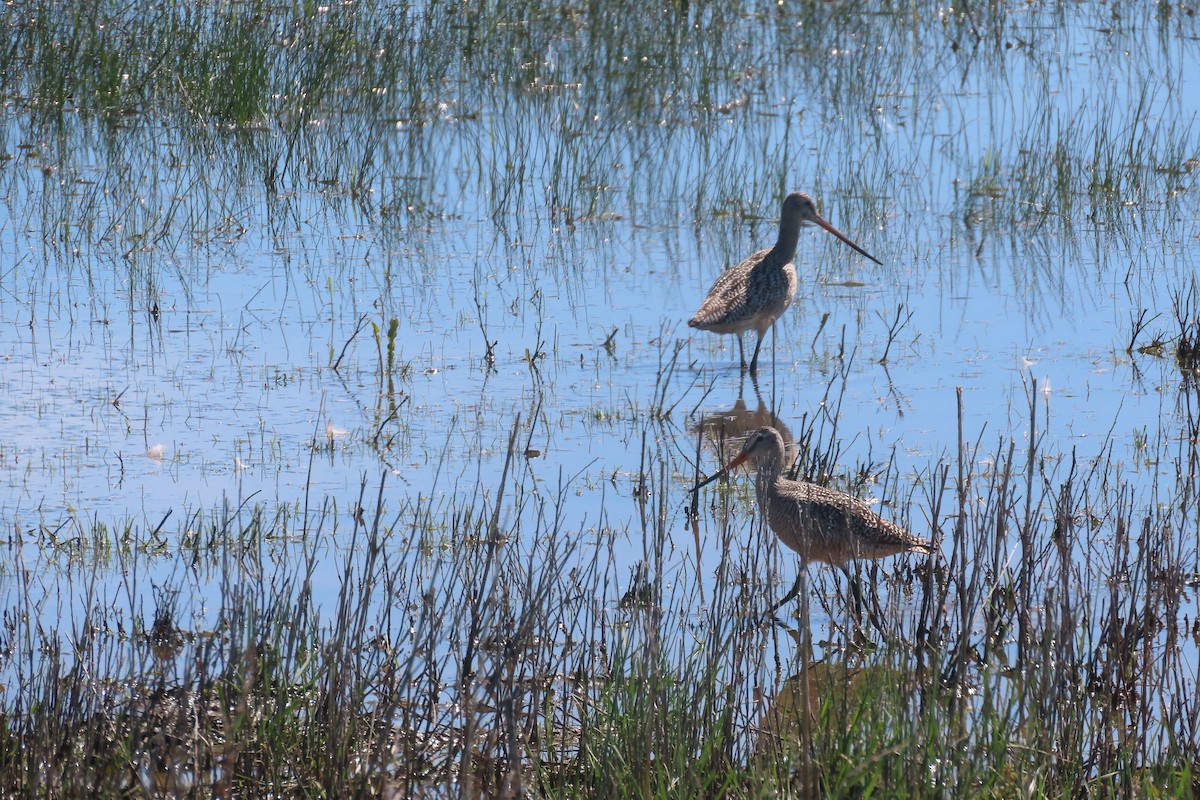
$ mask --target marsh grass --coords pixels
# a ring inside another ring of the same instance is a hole
[[[283,219],[311,192],[333,206],[344,200],[387,231],[455,217],[465,193],[479,191],[496,225],[508,229],[522,216],[547,214],[566,225],[621,217],[661,223],[689,215],[703,222],[731,205],[761,210],[798,185],[838,201],[834,216],[882,224],[892,213],[896,175],[905,176],[902,204],[937,207],[953,200],[915,171],[913,143],[887,126],[919,110],[923,97],[946,91],[943,65],[927,53],[949,52],[963,81],[1041,52],[1043,30],[1063,25],[1054,10],[957,14],[928,27],[909,24],[922,11],[900,7],[858,15],[809,4],[760,14],[736,4],[669,9],[681,27],[634,3],[619,9],[575,3],[283,6],[253,1],[170,8],[151,13],[101,0],[83,3],[19,2],[4,24],[11,42],[0,60],[0,92],[9,102],[6,155],[22,144],[37,147],[36,165],[67,179],[43,185],[17,163],[4,172],[30,196],[43,198],[56,224],[37,227],[69,253],[76,230],[98,224],[124,233],[113,254],[152,247],[174,252],[190,238],[209,231],[214,242],[236,224],[237,204],[205,188],[228,186],[265,193]],[[951,119],[914,116],[911,125],[947,136],[944,152],[966,187],[959,216],[1024,228],[1055,220],[1065,231],[1095,218],[1120,227],[1128,205],[1180,197],[1191,187],[1198,148],[1192,120],[1170,113],[1170,72],[1164,87],[1142,80],[1140,92],[1063,107],[1051,93],[1023,120],[1000,108],[990,125],[1018,125],[1017,139],[977,142]],[[1154,44],[1134,37],[1187,37],[1196,23],[1179,14],[1108,30],[1134,52]],[[974,34],[970,52],[948,48],[968,31]],[[100,190],[78,190],[95,170],[101,172]]]
[[[446,447],[411,456],[400,310],[355,314],[320,365],[352,374],[351,342],[366,342],[373,428],[363,437],[389,466],[394,448],[434,472],[434,494],[409,496],[382,477],[343,497],[264,500],[119,524],[83,512],[8,534],[0,627],[0,793],[10,796],[218,795],[663,797],[860,796],[1059,797],[1197,792],[1197,408],[1194,379],[1177,392],[1181,430],[1148,431],[1138,461],[1158,466],[1149,480],[1108,440],[1090,461],[1054,447],[1036,383],[1028,387],[1028,424],[1017,438],[996,437],[963,401],[944,438],[954,453],[911,475],[894,475],[892,458],[848,465],[842,394],[855,350],[841,342],[824,402],[797,425],[797,474],[863,495],[876,483],[901,523],[940,542],[938,557],[858,565],[853,572],[885,610],[883,632],[864,624],[839,573],[812,567],[799,602],[768,625],[760,616],[798,568],[757,517],[749,480],[711,491],[698,518],[683,513],[699,458],[682,409],[701,373],[689,374],[669,326],[660,331],[653,385],[592,411],[588,432],[640,443],[638,470],[581,513],[574,502],[586,472],[549,479],[535,471],[533,437],[555,429],[541,401],[566,359],[535,276],[549,270],[567,287],[588,261],[568,256],[513,270],[526,282],[504,298],[535,318],[526,339],[499,345],[525,354],[529,413],[495,412],[504,466],[477,455],[456,479],[442,475],[457,417],[439,420]],[[1134,227],[1130,210],[1191,204],[1197,147],[1191,121],[1158,117],[1158,95],[1070,108],[1038,105],[1018,137],[986,136],[921,114],[952,63],[954,86],[1052,51],[1061,4],[1020,14],[1005,2],[966,6],[931,25],[916,24],[929,10],[901,4],[872,14],[823,2],[748,11],[732,4],[607,5],[592,2],[293,6],[252,2],[127,11],[122,4],[18,3],[4,19],[1,182],[14,231],[34,231],[46,276],[58,263],[88,279],[45,301],[74,319],[80,295],[118,284],[136,323],[154,329],[171,258],[240,252],[253,209],[264,208],[269,235],[281,240],[316,208],[372,225],[387,246],[383,282],[440,279],[437,259],[397,257],[412,234],[480,210],[514,243],[538,220],[600,238],[619,220],[646,227],[727,220],[760,234],[781,193],[805,181],[830,198],[830,216],[883,226],[892,210],[955,208],[953,225],[1033,241],[1054,221],[1066,239],[1085,219],[1118,232]],[[1171,42],[1196,30],[1181,11],[1133,10],[1121,21],[1101,4],[1078,11],[1136,55],[1149,37]],[[1182,366],[1195,369],[1195,286],[1175,298]],[[496,361],[499,323],[485,319],[489,287],[473,285],[485,363]],[[894,130],[897,122],[940,135],[936,170]],[[308,464],[339,449],[316,429]]]
[[[6,794],[156,793],[245,794],[267,790],[325,794],[609,797],[808,795],[855,797],[885,788],[890,796],[1112,796],[1193,791],[1197,746],[1195,595],[1194,491],[1182,461],[1177,482],[1161,481],[1153,504],[1138,495],[1109,448],[1092,464],[1043,449],[1037,385],[1029,386],[1029,440],[984,445],[960,404],[958,455],[912,485],[909,524],[943,542],[939,557],[861,565],[855,570],[884,607],[886,636],[856,617],[843,580],[829,569],[809,570],[805,600],[772,625],[756,621],[796,562],[780,558],[745,493],[717,492],[722,514],[701,514],[699,535],[721,542],[721,561],[706,565],[673,554],[693,541],[678,513],[687,489],[672,480],[669,457],[646,450],[639,529],[617,532],[566,523],[572,481],[538,487],[520,467],[524,423],[514,422],[503,473],[452,508],[390,504],[384,482],[361,488],[353,530],[337,531],[337,514],[315,513],[289,534],[293,552],[269,570],[273,517],[254,507],[188,518],[190,559],[220,588],[217,605],[197,618],[186,582],[157,583],[150,606],[132,595],[93,598],[59,631],[41,628],[39,577],[26,572],[6,590],[14,600],[0,639],[5,688],[0,780]],[[318,541],[342,541],[336,594],[325,608],[313,600]],[[624,573],[613,544],[625,536],[640,544],[642,567]],[[183,542],[160,526],[131,538]],[[804,439],[836,453],[830,433]],[[621,600],[636,584],[637,602]]]
[[[1171,295],[1173,315],[1178,328],[1178,334],[1175,340],[1175,357],[1179,369],[1185,373],[1193,373],[1200,364],[1200,295],[1195,276],[1192,276],[1190,283],[1186,286],[1173,290]]]

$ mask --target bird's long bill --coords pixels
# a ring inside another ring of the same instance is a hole
[[[723,468],[695,486],[692,491],[696,492],[703,487],[726,475],[746,461],[749,456],[749,453],[742,453],[731,461]]]
[[[819,216],[815,216],[812,221],[839,239],[862,255],[878,264],[883,264],[877,259],[868,253],[844,235],[829,223]]]

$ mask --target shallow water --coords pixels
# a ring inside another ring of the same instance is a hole
[[[519,66],[499,47],[478,66],[423,85],[425,117],[413,120],[397,75],[382,106],[353,93],[312,113],[293,162],[281,157],[288,131],[279,118],[225,132],[216,122],[192,130],[174,109],[143,108],[120,127],[68,108],[54,127],[22,101],[4,108],[0,181],[0,389],[0,524],[23,563],[38,562],[47,587],[86,564],[117,605],[148,606],[152,587],[176,576],[192,513],[252,503],[283,509],[274,533],[287,540],[308,510],[336,500],[339,527],[317,547],[318,558],[339,559],[361,484],[386,480],[384,520],[402,531],[422,502],[444,515],[479,498],[492,509],[511,427],[520,416],[519,467],[526,489],[564,493],[561,529],[612,540],[621,582],[645,556],[639,486],[659,458],[670,478],[673,563],[712,567],[723,555],[710,517],[695,540],[684,518],[701,415],[757,400],[739,373],[734,340],[689,330],[685,323],[721,270],[774,240],[780,201],[789,189],[811,192],[827,219],[883,262],[878,268],[811,226],[800,237],[797,298],[764,345],[761,392],[781,420],[797,428],[829,399],[846,474],[865,466],[895,515],[924,535],[936,532],[924,487],[935,464],[952,461],[958,447],[956,386],[963,388],[963,436],[989,454],[1000,440],[1028,441],[1030,395],[1036,398],[1042,452],[1086,461],[1106,452],[1144,487],[1175,475],[1165,458],[1182,432],[1181,377],[1171,359],[1125,352],[1138,311],[1157,316],[1136,344],[1176,334],[1170,300],[1195,274],[1200,237],[1196,191],[1200,61],[1193,19],[1095,17],[1074,6],[1059,11],[1009,10],[1000,41],[974,41],[961,18],[809,12],[741,15],[729,31],[657,51],[635,32],[574,31],[560,39],[533,25]],[[150,579],[131,592],[104,547],[84,547],[97,522],[163,548],[140,567]],[[220,584],[199,579],[194,586],[198,617]],[[86,605],[81,596],[44,607],[51,616]],[[274,188],[264,178],[264,163],[287,166]],[[718,454],[706,448],[698,472],[718,469]],[[386,325],[399,320],[390,372]],[[338,581],[326,570],[318,588],[334,593]],[[781,553],[780,581],[794,571]]]

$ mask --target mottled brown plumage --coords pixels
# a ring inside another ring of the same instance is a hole
[[[759,507],[770,527],[783,543],[807,560],[823,561],[840,566],[855,558],[879,558],[903,552],[930,554],[934,552],[932,541],[915,536],[896,524],[882,518],[866,504],[844,493],[815,484],[790,480],[783,477],[785,446],[783,439],[773,427],[762,427],[751,433],[739,455],[722,470],[696,487],[702,486],[752,459],[757,467],[756,491]]]
[[[872,261],[880,262],[842,234],[819,215],[813,199],[804,193],[793,192],[784,199],[777,242],[772,248],[760,250],[722,274],[714,284],[698,310],[688,323],[691,327],[716,333],[737,335],[742,368],[746,366],[741,339],[742,332],[753,329],[757,334],[757,340],[750,366],[751,373],[757,372],[757,362],[764,335],[789,306],[797,288],[797,277],[793,261],[799,237],[801,223],[807,221],[818,225]]]

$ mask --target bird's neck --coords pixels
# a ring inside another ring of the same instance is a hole
[[[800,234],[801,220],[797,218],[786,218],[781,221],[779,235],[773,250],[779,255],[791,260],[796,251]]]
[[[767,458],[761,458],[757,465],[757,473],[758,487],[760,491],[768,490],[780,477],[782,470],[781,464],[777,459]]]

